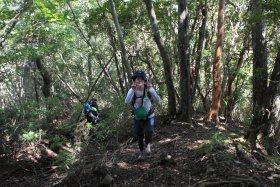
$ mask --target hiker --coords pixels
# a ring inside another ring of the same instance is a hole
[[[98,122],[99,122],[100,118],[99,120],[98,108],[97,101],[95,98],[92,98],[91,101],[86,103],[83,107],[83,111],[87,119],[88,124],[89,123],[92,123],[94,125]]]
[[[153,133],[155,119],[154,108],[152,104],[154,101],[160,103],[160,98],[153,87],[153,86],[148,80],[146,75],[144,71],[139,70],[134,73],[132,77],[132,85],[127,94],[125,101],[126,104],[131,104],[133,109],[134,119],[134,133],[138,140],[138,144],[140,151],[140,155],[139,153],[138,159],[144,159],[145,153],[150,154],[151,150],[151,141]],[[145,142],[143,141],[145,137]]]

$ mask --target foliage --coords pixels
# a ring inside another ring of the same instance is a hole
[[[32,131],[31,131],[23,133],[20,137],[20,140],[27,142],[30,142],[35,143],[41,140],[41,138],[43,138],[46,134],[46,132],[41,129],[36,132]]]
[[[69,165],[73,163],[74,160],[72,155],[68,152],[64,151],[61,151],[58,155],[58,156],[54,162],[53,164],[60,167],[60,172],[62,172],[69,168]]]
[[[110,112],[106,114],[102,114],[107,116],[104,116],[103,117],[101,113],[101,122],[97,124],[97,126],[93,128],[96,129],[94,132],[97,140],[102,141],[106,140],[108,138],[112,137],[112,135],[116,135],[116,133],[121,129],[119,129],[122,123],[123,124],[127,117],[130,115],[131,111],[129,111],[127,107],[124,103],[124,98],[120,98],[116,99],[117,98],[110,98],[113,100],[109,101],[109,99],[107,104],[108,104],[104,110],[110,110]]]
[[[55,136],[50,138],[50,149],[54,150],[58,150],[60,146],[60,145],[64,144],[68,142],[67,138],[61,135],[55,135]]]
[[[263,4],[265,11],[265,16],[269,22],[270,24],[274,24],[275,22],[279,21],[280,13],[280,2],[277,0],[266,0],[268,1],[264,1],[264,6]]]
[[[198,147],[197,146],[197,151],[203,153],[211,153],[217,151],[215,150],[219,150],[223,148],[225,143],[226,143],[226,138],[225,134],[224,134],[221,132],[215,132],[214,134],[213,132],[212,139],[202,144]]]

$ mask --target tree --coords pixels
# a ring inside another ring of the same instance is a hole
[[[2,47],[9,34],[10,34],[13,29],[18,22],[21,16],[29,9],[32,4],[32,1],[24,1],[23,6],[22,4],[18,12],[11,19],[5,23],[2,36],[0,38],[0,47]],[[2,29],[2,26],[1,27]]]
[[[190,77],[190,63],[186,53],[187,53],[188,39],[188,21],[189,13],[187,5],[187,0],[179,0],[178,3],[178,50],[179,54],[180,74],[180,88],[181,92],[180,107],[179,111],[180,117],[181,120],[187,122],[191,124],[192,121],[191,118],[192,117],[191,112],[192,108],[191,107],[191,98]]]
[[[220,70],[222,54],[222,48],[223,34],[224,28],[223,24],[224,14],[224,0],[219,0],[219,10],[218,17],[217,36],[217,41],[215,53],[214,58],[212,74],[213,78],[213,84],[212,103],[212,107],[211,107],[208,119],[210,121],[215,120],[217,125],[219,125],[219,118],[218,114],[220,106],[221,100],[221,75]]]
[[[113,0],[109,0],[110,8],[111,13],[113,18],[116,29],[120,44],[121,50],[121,54],[122,64],[125,66],[129,81],[130,83],[132,75],[131,70],[128,63],[126,52],[124,40],[123,36],[118,19],[117,12],[116,14],[115,6]]]
[[[156,43],[162,59],[163,63],[165,77],[166,87],[167,85],[168,99],[168,111],[169,115],[173,115],[172,116],[176,114],[176,106],[175,91],[172,77],[171,68],[171,61],[167,51],[163,45],[161,41],[161,38],[159,29],[157,24],[157,20],[155,12],[153,5],[152,0],[144,0],[147,9],[153,35],[153,38],[155,42]]]
[[[278,101],[277,100],[277,96],[280,78],[280,51],[279,42],[277,48],[278,52],[273,68],[272,73],[270,77],[270,81],[268,81],[268,75],[267,50],[266,39],[264,35],[266,29],[262,15],[264,10],[262,5],[262,1],[258,0],[252,0],[251,3],[252,25],[251,30],[252,36],[253,58],[253,117],[248,134],[249,142],[250,140],[251,149],[256,149],[256,143],[257,137],[260,133],[263,134],[263,138],[262,138],[267,145],[266,148],[269,154],[275,153],[275,137],[279,134],[279,116],[277,116],[277,110],[279,110],[279,104],[274,102]],[[275,118],[278,118],[276,121]]]
[[[262,125],[262,119],[265,112],[263,107],[265,100],[265,93],[267,85],[267,56],[266,45],[264,35],[264,24],[262,19],[258,18],[262,13],[261,0],[252,0],[251,2],[252,14],[253,22],[251,30],[252,37],[253,57],[253,117],[252,122],[250,128],[250,133],[249,138],[252,148],[255,149],[256,143],[257,135]]]
[[[201,12],[202,16],[203,16],[201,25],[199,28],[199,34],[197,48],[195,63],[195,68],[193,76],[193,83],[191,99],[191,100],[193,104],[194,100],[196,93],[197,88],[198,90],[199,84],[198,86],[199,80],[199,74],[201,62],[202,57],[203,45],[203,44],[205,40],[206,25],[208,8],[207,7],[207,0],[205,0],[204,4],[202,5],[201,6]]]

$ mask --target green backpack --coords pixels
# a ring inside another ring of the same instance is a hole
[[[141,95],[142,101],[142,105],[136,109],[133,109],[133,113],[137,121],[138,120],[142,120],[147,118],[148,117],[148,113],[144,107],[143,106],[143,101],[146,95],[146,85],[144,88],[144,92],[142,97]],[[134,107],[134,105],[136,98],[138,98],[140,97],[136,97],[136,96],[135,94],[132,102],[132,107]],[[150,97],[149,95],[148,93],[148,97]]]
[[[136,120],[142,120],[147,118],[148,114],[148,113],[144,107],[142,106],[138,107],[138,108],[134,110],[134,113]]]

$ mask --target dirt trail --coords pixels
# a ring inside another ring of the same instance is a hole
[[[234,140],[227,144],[208,144],[202,149],[197,149],[213,138],[215,132],[217,141],[221,138],[227,139],[227,137],[236,138],[243,133],[243,129],[237,124],[231,124],[220,130],[210,125],[206,126],[201,123],[197,123],[192,128],[182,124],[165,125],[160,123],[156,128],[152,146],[152,154],[146,156],[145,160],[141,161],[137,161],[136,156],[138,149],[137,143],[131,139],[125,141],[121,144],[117,145],[110,143],[104,149],[95,149],[99,146],[92,141],[87,149],[81,156],[82,161],[79,166],[77,171],[68,175],[63,182],[56,186],[156,186],[276,186],[280,186],[280,172],[273,166],[269,165],[265,165],[260,162],[251,155],[252,159],[256,163],[251,163],[244,155],[240,155],[236,150],[236,144]]]
[[[275,187],[280,186],[280,167],[273,162],[269,162],[263,154],[257,153],[251,154],[242,149],[242,142],[241,135],[244,134],[243,127],[237,123],[223,124],[223,128],[218,129],[210,125],[206,125],[200,121],[196,121],[192,127],[187,126],[182,123],[173,123],[159,118],[160,123],[156,125],[155,132],[151,148],[152,153],[146,156],[145,160],[137,162],[136,155],[138,148],[137,142],[132,140],[130,132],[125,126],[126,132],[122,129],[118,134],[111,137],[110,141],[99,143],[93,138],[88,142],[87,146],[83,146],[82,152],[77,157],[77,161],[74,165],[70,166],[67,174],[62,174],[56,173],[51,170],[51,159],[46,163],[39,163],[35,164],[29,161],[16,162],[11,160],[1,160],[0,164],[1,168],[0,175],[0,186],[11,186],[15,187],[22,186],[72,186],[139,186],[164,186],[168,187],[173,186],[190,186],[194,187],[199,186],[228,186]]]

